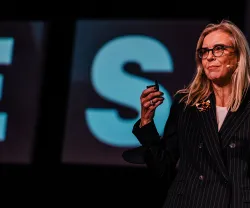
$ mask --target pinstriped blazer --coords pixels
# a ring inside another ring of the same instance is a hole
[[[164,203],[164,208],[243,208],[250,207],[250,178],[249,174],[250,156],[250,91],[248,91],[238,111],[233,113],[229,111],[219,131],[217,123],[216,114],[215,96],[212,93],[209,98],[212,107],[205,111],[201,112],[194,106],[185,108],[184,104],[179,102],[181,95],[177,95],[174,99],[162,138],[158,133],[154,121],[140,128],[139,127],[140,119],[136,122],[133,128],[133,133],[140,142],[143,149],[143,157],[147,167],[160,177],[168,176],[166,178],[171,181],[170,189],[166,190],[167,197]],[[177,173],[175,166],[179,159]]]

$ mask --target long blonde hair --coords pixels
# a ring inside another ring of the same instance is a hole
[[[211,23],[206,26],[204,30],[203,30],[197,43],[196,51],[201,47],[203,43],[204,38],[210,33],[214,31],[219,30],[226,32],[231,35],[231,36],[234,41],[234,47],[237,51],[238,59],[238,68],[237,72],[232,77],[232,81],[233,89],[232,93],[230,97],[229,105],[229,109],[233,112],[237,110],[241,103],[243,97],[247,90],[249,86],[250,80],[250,63],[249,59],[250,55],[249,45],[243,33],[235,24],[228,20],[222,20],[220,23],[216,24]],[[185,93],[181,101],[185,100],[186,105],[195,105],[199,102],[206,100],[213,91],[212,87],[211,82],[206,76],[203,69],[202,64],[197,52],[196,52],[195,57],[197,70],[195,75],[193,79],[189,85],[185,88],[178,91],[176,93]]]

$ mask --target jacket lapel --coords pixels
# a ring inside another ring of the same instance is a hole
[[[210,101],[210,108],[209,108],[205,111],[200,111],[196,108],[197,113],[200,120],[201,130],[202,136],[203,134],[204,141],[211,156],[214,160],[222,174],[227,180],[229,176],[228,171],[223,161],[223,158],[221,152],[221,146],[218,132],[218,128],[216,116],[216,110],[215,97],[213,93],[209,96],[208,100]]]
[[[230,141],[231,138],[241,125],[242,121],[243,123],[245,119],[245,117],[246,119],[250,112],[250,91],[249,89],[238,111],[234,112],[228,112],[228,113],[223,123],[219,132],[219,133],[221,136],[222,147],[223,147],[227,146]]]

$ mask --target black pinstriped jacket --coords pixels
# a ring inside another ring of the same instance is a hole
[[[184,108],[184,103],[179,103],[180,95],[175,97],[170,111],[169,117],[166,123],[164,133],[162,137],[158,134],[154,121],[139,129],[140,120],[136,122],[133,128],[133,133],[140,142],[145,151],[143,156],[148,168],[162,177],[165,175],[172,175],[177,162],[179,159],[178,170],[172,181],[167,193],[167,197],[164,204],[164,208],[243,208],[250,207],[250,179],[249,175],[250,155],[250,91],[248,91],[238,111],[233,113],[229,111],[219,131],[218,130],[216,115],[215,97],[212,93],[209,98],[212,106],[206,111],[200,112],[195,106]]]

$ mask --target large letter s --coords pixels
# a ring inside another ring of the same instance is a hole
[[[137,35],[129,35],[127,36],[118,37],[106,43],[99,51],[95,57],[92,68],[91,75],[92,83],[97,93],[105,99],[137,110],[140,116],[140,95],[147,85],[152,85],[154,81],[132,75],[123,71],[123,65],[127,62],[135,62],[139,64],[144,72],[173,72],[173,62],[170,54],[166,47],[160,42],[152,37]],[[86,109],[86,120],[90,130],[99,141],[112,146],[125,147],[131,147],[138,146],[139,143],[131,131],[134,124],[139,118],[125,120],[119,117],[119,115],[116,109],[108,109],[104,108],[100,109],[92,108]],[[159,87],[164,93],[165,100],[164,104],[158,107],[155,114],[155,120],[159,133],[162,133],[164,128],[165,122],[168,117],[171,103],[171,98],[167,90],[162,86]]]

